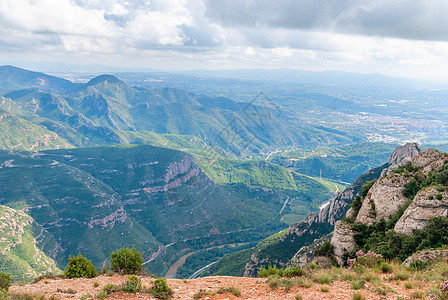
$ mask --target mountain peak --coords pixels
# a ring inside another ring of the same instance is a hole
[[[95,77],[86,83],[87,87],[88,86],[96,85],[101,83],[106,82],[113,84],[122,83],[123,81],[112,75],[106,74]]]

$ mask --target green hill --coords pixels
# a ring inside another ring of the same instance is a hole
[[[143,146],[121,146],[75,149],[50,150],[33,153],[0,151],[0,204],[16,209],[26,209],[32,218],[49,233],[60,246],[50,254],[60,266],[64,266],[70,254],[76,254],[80,251],[99,268],[108,257],[110,252],[126,245],[133,245],[143,252],[145,260],[162,247],[166,247],[166,252],[146,266],[152,271],[162,275],[176,258],[179,251],[186,248],[200,249],[210,244],[221,244],[256,240],[278,231],[286,226],[280,221],[282,215],[291,211],[291,205],[284,206],[286,199],[294,199],[296,206],[302,205],[304,210],[308,212],[317,204],[313,195],[319,195],[321,200],[331,192],[323,185],[306,177],[301,176],[312,184],[308,186],[296,180],[292,181],[287,169],[269,164],[272,168],[266,168],[258,162],[249,163],[264,177],[274,177],[270,188],[247,184],[243,179],[229,183],[212,181],[195,162],[192,156],[182,152],[164,148]],[[47,242],[42,243],[43,249],[52,248]],[[294,184],[294,189],[282,188]],[[282,175],[286,183],[282,182]]]
[[[181,89],[169,88],[132,87],[112,75],[101,75],[84,84],[73,84],[68,81],[49,76],[43,78],[41,74],[15,68],[13,73],[4,70],[10,70],[6,67],[0,70],[0,75],[17,84],[5,85],[6,90],[15,90],[3,95],[21,107],[20,117],[57,134],[74,146],[80,147],[130,143],[129,132],[141,133],[150,132],[161,134],[191,135],[201,139],[207,144],[225,150],[231,157],[262,155],[279,147],[297,146],[308,147],[352,142],[360,138],[353,135],[319,126],[289,114],[282,114],[280,106],[261,95],[251,101],[242,102],[222,97],[212,97],[191,93]],[[146,143],[142,134],[137,140]],[[46,84],[35,85],[37,79]]]
[[[346,182],[352,182],[359,176],[374,166],[380,165],[387,160],[391,152],[395,149],[397,145],[384,143],[361,143],[337,147],[326,147],[322,146],[308,149],[304,149],[286,152],[282,152],[272,155],[270,161],[283,166],[300,173],[316,177],[321,177]]]
[[[42,228],[38,228],[31,217],[22,211],[13,209],[0,204],[0,270],[10,274],[15,280],[32,279],[44,273],[58,273],[62,271],[56,265],[55,261],[49,257],[38,247],[38,243],[34,237],[39,229],[42,230]]]

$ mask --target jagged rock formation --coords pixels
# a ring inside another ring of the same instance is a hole
[[[356,244],[353,236],[353,232],[350,224],[345,224],[341,222],[343,221],[338,221],[335,226],[333,236],[331,242],[334,247],[334,252],[333,252],[337,262],[341,265],[343,262],[342,257],[345,252],[349,252],[355,250]]]
[[[448,206],[448,191],[438,191],[436,187],[429,187],[429,188],[419,191],[410,206],[406,210],[394,227],[394,231],[405,234],[411,234],[413,229],[421,229],[426,225],[428,220],[432,217],[439,216],[447,216]],[[441,200],[437,199],[436,195],[441,195]]]
[[[389,167],[381,172],[381,177],[394,170],[400,166],[404,165],[406,162],[411,161],[411,159],[419,154],[422,150],[420,145],[416,143],[407,143],[403,146],[400,146],[393,152],[388,161]]]
[[[443,249],[441,250],[424,250],[420,252],[418,252],[407,258],[402,264],[403,265],[409,268],[411,264],[416,261],[429,262],[433,262],[437,261],[444,262],[448,262],[448,249]]]
[[[288,262],[287,267],[296,266],[304,267],[309,263],[314,262],[315,259],[314,250],[320,248],[326,241],[330,241],[332,236],[332,232],[331,234],[325,236],[319,239],[317,239],[310,245],[304,246],[294,255],[292,259]],[[319,262],[315,262],[316,264],[321,265]]]
[[[407,178],[400,174],[394,174],[394,176],[383,178],[379,180],[372,186],[364,200],[361,208],[356,218],[356,222],[365,223],[363,224],[369,225],[382,219],[383,217],[386,221],[390,215],[397,211],[398,207],[404,204],[407,198],[403,194],[404,188],[404,184],[408,183],[412,178],[408,177]]]
[[[292,225],[288,228],[287,232],[276,246],[282,249],[283,253],[287,250],[291,255],[279,260],[272,256],[268,257],[261,257],[259,253],[252,254],[251,259],[246,265],[244,276],[255,276],[262,266],[270,263],[282,266],[294,266],[296,265],[303,266],[312,261],[314,257],[312,249],[302,248],[311,244],[316,240],[332,232],[337,221],[344,217],[349,208],[349,206],[355,196],[361,192],[362,186],[365,182],[378,178],[384,168],[388,167],[388,163],[383,166],[370,170],[358,178],[346,189],[335,196],[327,206],[318,213],[310,213],[302,222]],[[321,245],[316,245],[313,249],[317,248]]]
[[[389,216],[396,212],[400,206],[406,202],[407,198],[403,195],[404,185],[412,179],[409,175],[398,173],[390,173],[410,160],[414,166],[421,167],[424,171],[430,164],[434,168],[441,165],[434,156],[440,157],[437,151],[429,151],[421,152],[420,146],[414,143],[409,143],[399,147],[394,151],[389,160],[390,165],[384,169],[388,173],[375,182],[367,194],[357,215],[353,216],[355,212],[352,210],[347,211],[347,217],[356,217],[355,223],[357,222],[369,225],[382,219],[388,220]],[[340,220],[336,225],[331,243],[334,247],[334,255],[339,264],[341,264],[344,252],[354,250],[356,246],[350,224],[343,224]],[[415,154],[422,153],[419,155]]]

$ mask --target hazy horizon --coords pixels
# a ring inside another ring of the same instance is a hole
[[[36,70],[63,68],[65,63],[76,65],[100,65],[131,70],[156,70],[174,72],[190,70],[261,69],[274,69],[285,68],[310,71],[341,71],[367,74],[378,73],[394,77],[442,80],[448,79],[448,74],[445,70],[448,65],[448,34],[445,29],[447,24],[448,3],[442,0],[416,1],[401,0],[392,2],[359,0],[329,1],[324,0],[278,1],[205,0],[133,1],[118,0],[110,1],[63,0],[57,1],[5,0],[0,7],[0,65],[8,64]]]

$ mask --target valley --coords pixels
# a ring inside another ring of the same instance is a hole
[[[4,78],[0,109],[0,204],[31,216],[36,246],[62,270],[69,255],[80,252],[90,258],[98,269],[104,265],[110,252],[124,246],[134,246],[143,253],[146,270],[157,275],[188,277],[206,265],[212,264],[202,275],[243,275],[254,251],[263,254],[277,252],[281,263],[294,254],[294,249],[306,245],[319,236],[313,230],[329,233],[332,226],[322,223],[300,239],[291,238],[291,247],[284,248],[279,233],[303,221],[310,212],[317,214],[332,207],[330,200],[363,173],[386,162],[390,154],[403,140],[414,139],[428,143],[446,141],[443,119],[429,113],[438,107],[425,108],[417,119],[394,103],[384,107],[383,95],[375,101],[368,101],[360,96],[364,91],[356,89],[350,97],[346,94],[351,86],[297,85],[287,82],[278,82],[273,85],[264,80],[209,78],[181,75],[152,74],[153,81],[141,80],[150,75],[118,73],[113,75],[70,75],[73,81],[4,65],[0,70],[0,78]],[[20,276],[24,272],[11,268],[13,276]],[[32,263],[28,257],[21,257],[27,264]]]

